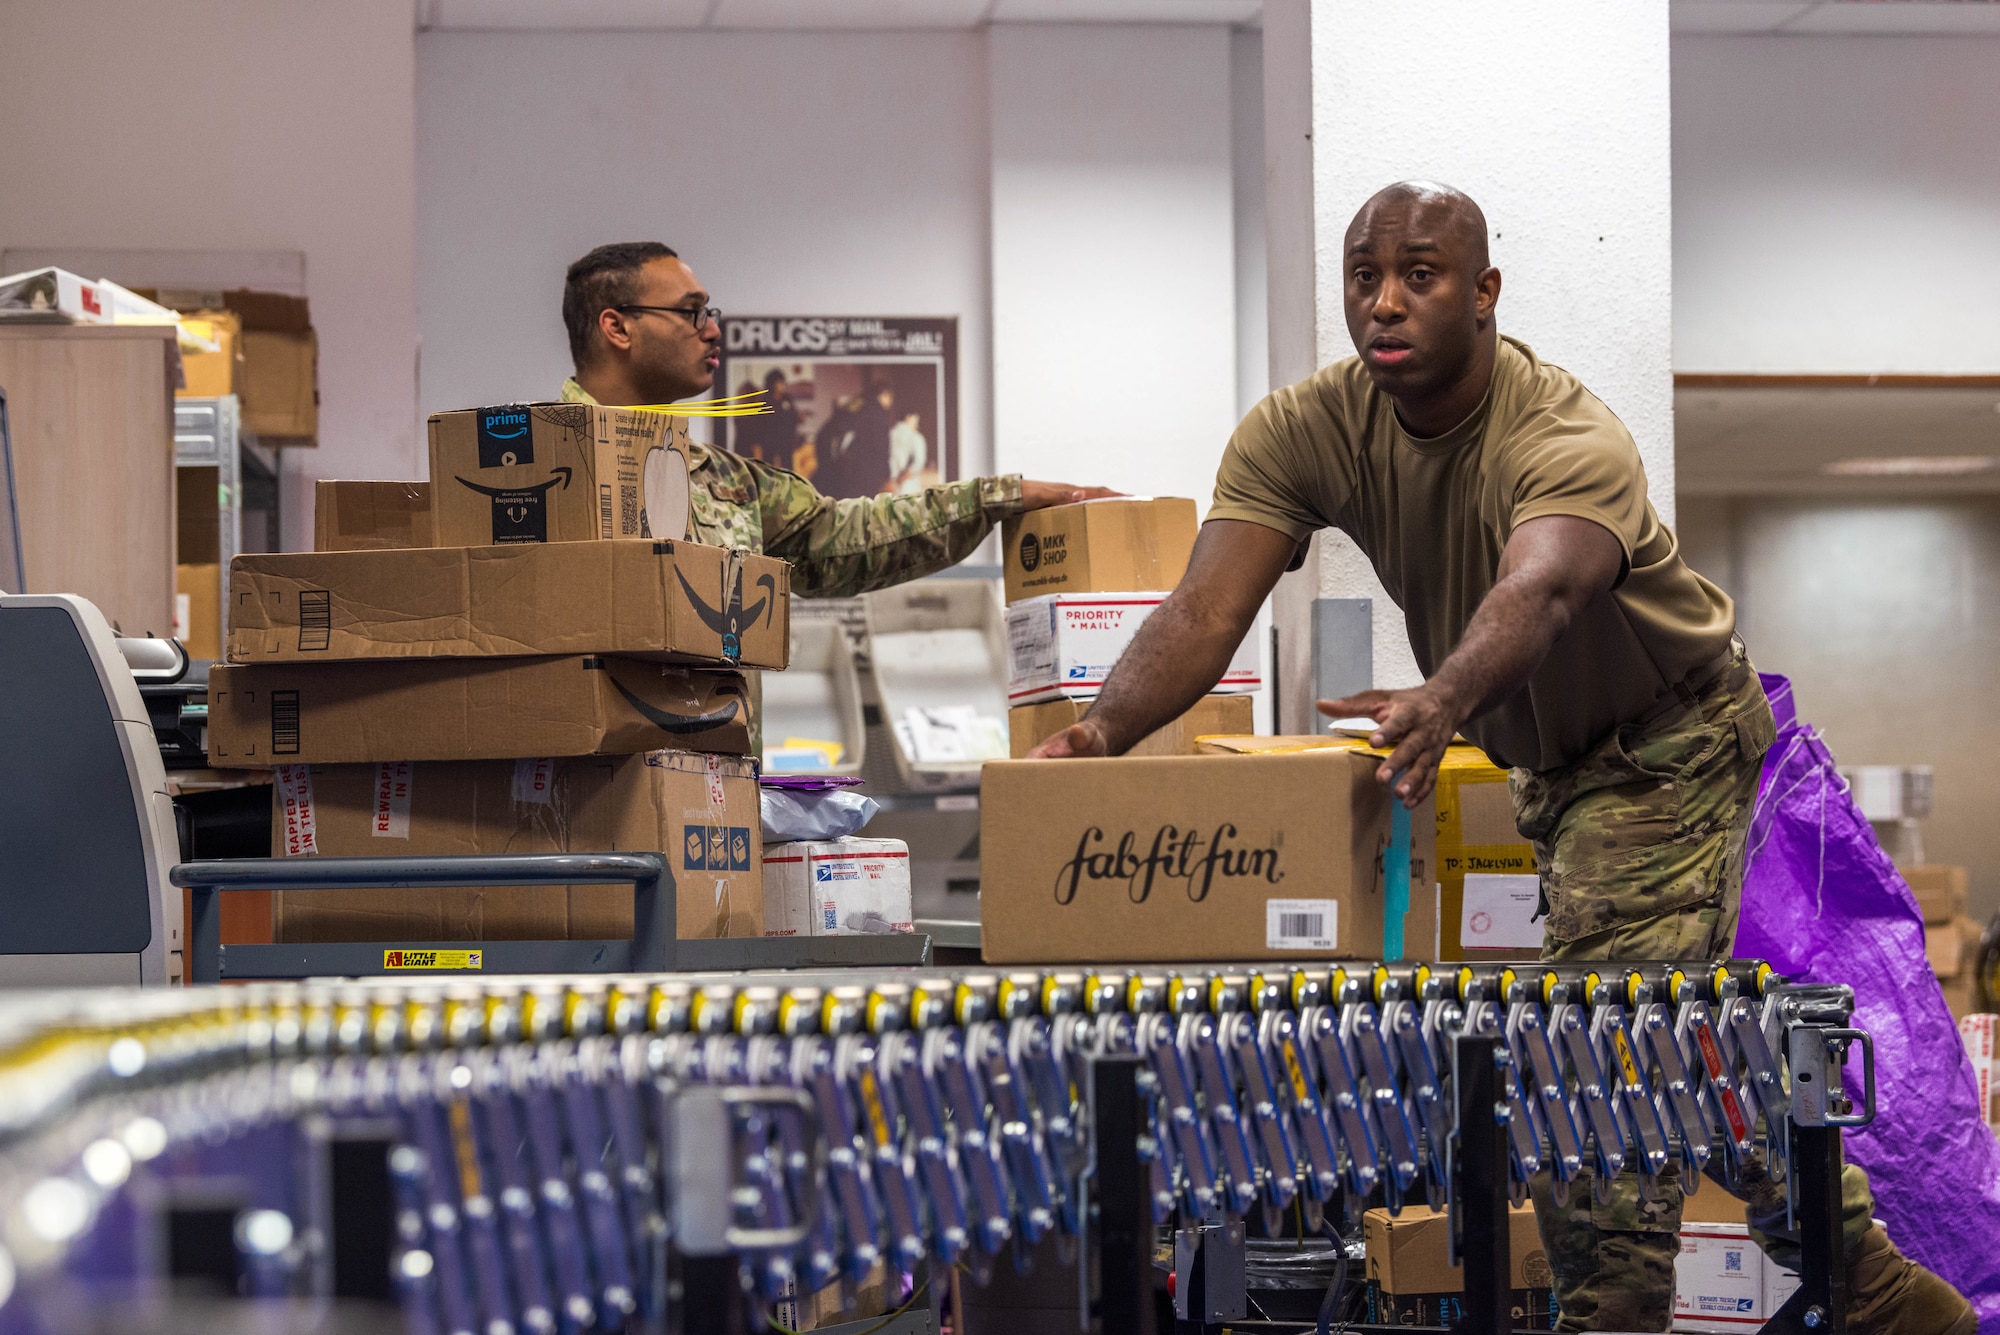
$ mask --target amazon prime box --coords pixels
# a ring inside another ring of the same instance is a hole
[[[744,551],[678,541],[621,541],[245,555],[232,560],[227,658],[242,664],[606,654],[781,670],[789,661],[789,567],[784,561]]]
[[[591,758],[284,766],[274,787],[273,857],[467,855],[663,850],[674,875],[677,934],[683,938],[761,935],[764,921],[759,800],[754,763],[746,758],[662,750],[641,755]],[[369,941],[402,944],[519,939],[628,939],[633,929],[630,887],[622,885],[573,886],[301,891],[275,895],[273,927],[278,942]]]
[[[560,658],[214,666],[209,681],[208,745],[210,764],[228,768],[265,768],[278,765],[634,754],[662,748],[746,755],[750,739],[750,696],[742,675],[618,657],[573,656]]]
[[[501,405],[433,414],[429,419],[430,471],[435,541],[443,547],[624,538],[684,538],[689,504],[687,420],[659,410],[540,402]]]
[[[981,769],[982,941],[985,960],[997,963],[1096,963],[1122,960],[1171,962],[1380,958],[1390,914],[1397,914],[1406,957],[1429,958],[1436,934],[1435,809],[1429,799],[1410,813],[1409,877],[1389,892],[1384,867],[1394,828],[1388,789],[1374,777],[1381,757],[1343,749],[1275,754],[993,761]]]

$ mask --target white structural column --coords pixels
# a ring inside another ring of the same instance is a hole
[[[1647,471],[1653,504],[1669,524],[1675,511],[1672,411],[1668,0],[1272,0],[1264,8],[1268,267],[1273,382],[1287,384],[1353,352],[1342,313],[1342,234],[1355,211],[1377,188],[1401,179],[1434,179],[1467,191],[1487,213],[1493,262],[1504,274],[1498,327],[1579,376],[1632,430]],[[1303,572],[1282,584],[1275,608],[1283,646],[1283,728],[1306,725],[1311,598],[1372,598],[1374,684],[1401,687],[1421,680],[1401,620],[1363,556],[1342,534],[1325,533]]]
[[[1228,30],[1222,26],[994,25],[990,34],[994,459],[997,472],[1112,486],[1130,493],[1191,496],[1206,510],[1217,462],[1236,420],[1236,345]]]

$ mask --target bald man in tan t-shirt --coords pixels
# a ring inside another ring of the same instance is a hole
[[[1645,474],[1629,431],[1580,381],[1494,328],[1501,276],[1488,262],[1486,219],[1469,197],[1445,187],[1409,182],[1380,191],[1358,212],[1345,237],[1345,311],[1358,355],[1268,396],[1239,425],[1220,466],[1213,502],[1182,583],[1143,626],[1085,718],[1037,747],[1038,757],[1118,754],[1189,708],[1214,685],[1267,595],[1316,529],[1337,527],[1357,543],[1402,611],[1424,684],[1319,703],[1322,713],[1374,719],[1373,746],[1393,749],[1377,775],[1412,807],[1431,791],[1444,750],[1459,730],[1509,768],[1517,826],[1534,843],[1544,891],[1546,960],[1698,960],[1727,956],[1733,944],[1747,830],[1763,756],[1775,736],[1771,710],[1740,642],[1729,597],[1690,569],[1648,500]],[[1594,1210],[1588,1170],[1559,1207],[1543,1182],[1534,1193],[1564,1330],[1665,1330],[1671,1311],[1681,1192],[1671,1167],[1650,1200],[1629,1168]],[[1853,1330],[1970,1334],[1972,1310],[1949,1286],[1902,1257],[1873,1221],[1866,1176],[1850,1167],[1842,1183]],[[1786,1202],[1757,1159],[1741,1177],[1750,1221],[1770,1231]]]

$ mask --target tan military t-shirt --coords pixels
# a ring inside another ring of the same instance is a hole
[[[1727,649],[1735,625],[1732,601],[1682,562],[1676,539],[1653,512],[1635,443],[1619,419],[1567,371],[1539,360],[1523,343],[1502,337],[1492,383],[1482,407],[1443,437],[1409,437],[1358,357],[1345,359],[1265,398],[1238,426],[1219,469],[1210,519],[1250,520],[1301,540],[1320,527],[1337,527],[1359,544],[1404,615],[1417,662],[1428,678],[1457,644],[1492,583],[1513,526],[1542,515],[1568,515],[1593,520],[1618,537],[1627,569],[1616,587],[1588,603],[1521,692],[1466,724],[1463,731],[1499,764],[1546,771],[1574,760]]]

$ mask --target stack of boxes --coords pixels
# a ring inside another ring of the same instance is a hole
[[[683,541],[689,502],[685,422],[661,413],[575,404],[531,404],[439,414],[430,418],[431,483],[322,483],[316,553],[242,556],[233,563],[226,663],[210,674],[209,748],[212,765],[276,769],[273,855],[381,856],[665,850],[674,870],[681,937],[760,936],[765,926],[751,694],[739,669],[783,669],[789,648],[789,568],[780,560]],[[631,891],[622,886],[301,892],[274,903],[275,941],[587,939],[630,937]]]
[[[1008,521],[1002,534],[1009,664],[1010,756],[1023,759],[1036,744],[1080,719],[1142,623],[1178,583],[1187,566],[1197,532],[1195,502],[1182,498],[1113,498],[1038,510]],[[1194,754],[1197,735],[1250,732],[1253,728],[1251,693],[1261,687],[1256,644],[1246,636],[1215,689],[1186,714],[1138,743],[1128,754],[1139,756]]]

